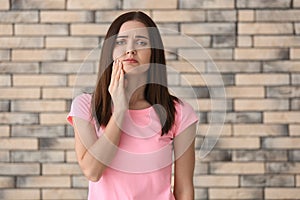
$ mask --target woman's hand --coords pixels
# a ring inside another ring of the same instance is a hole
[[[123,65],[119,60],[115,60],[117,61],[114,61],[113,66],[110,84],[108,88],[110,95],[111,95],[114,106],[114,113],[122,113],[128,109],[128,100],[125,93],[125,85],[124,74]]]

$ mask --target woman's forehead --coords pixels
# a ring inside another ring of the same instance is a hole
[[[148,31],[146,26],[142,23],[138,21],[128,21],[124,23],[120,28],[118,35],[126,36],[137,35],[148,36]]]

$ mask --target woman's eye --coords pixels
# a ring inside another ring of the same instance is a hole
[[[122,45],[126,44],[126,41],[122,40],[116,40],[115,44],[116,42],[116,45]]]
[[[147,44],[147,42],[143,41],[137,41],[137,43],[136,41],[137,45],[142,46],[146,46]]]

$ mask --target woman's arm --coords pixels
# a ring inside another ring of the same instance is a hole
[[[193,178],[195,162],[195,150],[194,146],[195,142],[196,124],[192,124],[179,135],[174,139],[175,160],[174,191],[174,195],[176,200],[194,200],[194,191]]]

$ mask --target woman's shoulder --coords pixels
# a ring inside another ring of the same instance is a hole
[[[180,99],[177,100],[179,101],[175,101],[175,108],[177,113],[184,114],[188,114],[192,112],[193,113],[195,112],[191,104],[184,100]]]
[[[92,94],[86,93],[82,93],[84,94],[81,94],[77,96],[73,99],[73,103],[90,103],[92,98]]]

